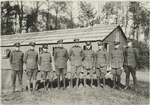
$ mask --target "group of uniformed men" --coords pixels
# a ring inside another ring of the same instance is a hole
[[[91,42],[89,41],[86,42],[86,48],[84,51],[79,45],[79,39],[74,39],[74,46],[70,48],[69,54],[68,51],[63,46],[63,40],[59,40],[57,41],[59,46],[55,49],[54,54],[55,69],[55,73],[57,76],[57,85],[59,90],[60,88],[60,77],[62,74],[63,88],[64,90],[65,88],[65,77],[67,73],[67,62],[69,58],[71,65],[71,66],[70,88],[73,88],[73,79],[76,75],[76,83],[75,87],[78,88],[79,84],[79,83],[81,68],[83,68],[84,76],[84,87],[88,86],[87,85],[86,82],[86,78],[88,71],[90,75],[91,82],[90,86],[93,87],[93,73],[94,69],[96,71],[97,81],[97,86],[100,87],[100,75],[103,79],[103,88],[105,88],[105,76],[107,72],[106,66],[107,67],[109,67],[113,76],[113,88],[117,88],[120,89],[120,81],[123,68],[126,74],[126,87],[123,89],[125,90],[129,88],[129,83],[130,71],[132,75],[134,83],[134,89],[136,89],[136,81],[137,83],[136,75],[136,71],[137,63],[139,56],[137,50],[137,49],[132,47],[132,40],[127,40],[127,45],[124,50],[119,49],[120,43],[121,42],[114,42],[115,48],[113,51],[112,49],[110,53],[109,53],[105,50],[103,46],[103,42],[99,41],[98,44],[98,51],[95,53],[91,48]],[[11,70],[12,90],[13,94],[15,91],[15,85],[16,75],[18,75],[19,85],[20,86],[19,90],[23,92],[22,84],[23,64],[25,63],[26,67],[26,71],[28,88],[29,92],[34,91],[36,91],[36,82],[38,71],[38,65],[39,63],[41,73],[41,77],[43,81],[44,89],[47,90],[50,83],[51,85],[50,89],[51,88],[53,88],[53,78],[54,76],[52,67],[51,62],[52,64],[52,58],[50,52],[48,52],[48,45],[43,45],[43,49],[42,53],[38,56],[38,53],[34,50],[35,46],[34,42],[29,43],[30,47],[31,46],[29,50],[25,52],[25,56],[24,54],[20,49],[20,43],[15,43],[14,45],[16,49],[10,53],[10,59]],[[33,77],[33,89],[31,89],[31,80]],[[49,81],[48,82],[46,86],[46,84],[47,76],[49,77]]]

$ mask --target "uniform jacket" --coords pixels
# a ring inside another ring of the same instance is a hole
[[[38,62],[40,66],[40,70],[43,71],[52,71],[52,65],[51,67],[52,58],[50,53],[49,52],[45,52],[43,51],[40,55],[38,61]]]
[[[10,55],[10,59],[9,59],[12,71],[13,70],[18,70],[16,71],[21,70],[23,70],[23,61],[24,53],[21,51],[19,51],[15,50],[11,52]]]
[[[98,68],[103,67],[108,65],[108,52],[103,50],[98,50],[96,53],[96,68]]]
[[[82,48],[79,46],[74,46],[70,48],[69,55],[69,60],[71,61],[71,65],[74,66],[81,66],[82,58]]]
[[[92,69],[95,65],[95,52],[92,50],[83,50],[83,59],[82,66],[86,69]]]
[[[38,69],[38,64],[37,66],[38,60],[38,53],[36,51],[29,49],[31,50],[26,51],[24,58],[24,62],[26,65],[26,69]]]
[[[114,50],[113,49],[110,53],[110,58],[109,56],[110,60],[109,58],[110,62],[109,60],[110,67],[114,68],[118,68],[123,67],[124,58],[123,53],[123,51],[118,49]]]
[[[133,66],[134,68],[137,64],[137,62],[139,58],[139,54],[137,49],[135,48],[129,47],[125,49],[124,52],[124,56],[125,62],[124,60],[124,65],[129,66]]]
[[[58,48],[55,49],[54,54],[55,67],[58,68],[66,68],[67,66],[68,57],[68,53],[67,49],[58,47]]]

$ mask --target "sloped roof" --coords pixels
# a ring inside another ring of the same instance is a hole
[[[36,43],[37,44],[42,44],[46,43],[50,44],[53,43],[57,43],[57,40],[62,39],[65,41],[63,42],[73,42],[74,37],[75,38],[79,38],[81,42],[82,41],[91,41],[102,40],[107,36],[114,30],[119,26],[117,25],[108,25],[100,26],[101,25],[97,26],[83,28],[69,29],[56,30],[50,31],[37,32],[31,33],[18,34],[10,35],[4,35],[0,37],[1,39],[1,46],[11,46],[15,44],[13,43],[20,42],[22,46],[23,45],[28,45],[28,43],[32,41]]]

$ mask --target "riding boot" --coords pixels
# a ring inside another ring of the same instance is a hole
[[[59,90],[60,88],[60,77],[57,77],[57,86]]]
[[[84,78],[84,87],[86,87],[86,78]]]
[[[100,87],[100,79],[97,75],[97,87]]]

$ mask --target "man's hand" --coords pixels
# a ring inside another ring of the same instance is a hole
[[[124,69],[125,68],[121,67],[121,70],[124,71]]]
[[[109,67],[110,70],[112,70],[112,67]]]

